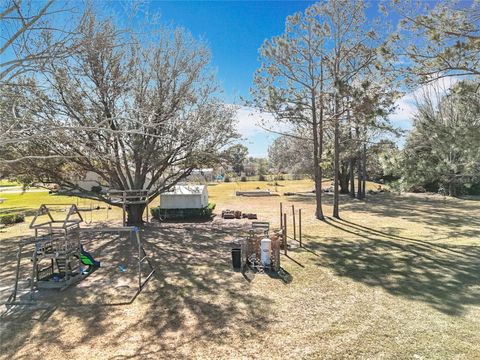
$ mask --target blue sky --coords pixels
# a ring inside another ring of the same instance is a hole
[[[224,90],[224,102],[241,104],[241,98],[248,98],[254,72],[259,66],[258,51],[264,40],[283,33],[286,17],[298,11],[303,11],[315,1],[154,1],[149,4],[149,11],[160,13],[162,20],[186,28],[196,37],[200,37],[207,41],[212,53],[212,65],[217,72],[217,77]],[[238,113],[239,131],[244,137],[243,143],[248,146],[251,156],[266,156],[269,145],[276,136],[256,126],[257,119],[244,109]],[[395,118],[401,127],[409,127],[409,123],[404,121],[413,108],[410,98],[406,100]],[[378,16],[376,3],[374,0],[366,13],[371,18]]]
[[[162,20],[171,21],[175,24],[186,28],[196,37],[203,37],[209,44],[212,54],[212,64],[217,71],[218,79],[222,85],[225,92],[225,101],[230,103],[239,101],[239,97],[248,96],[248,90],[252,82],[253,74],[259,65],[258,58],[258,50],[265,39],[283,33],[286,17],[297,11],[302,11],[314,2],[300,1],[156,1],[150,5],[161,14]]]
[[[187,29],[196,37],[202,37],[207,41],[212,53],[212,65],[217,72],[217,77],[224,90],[224,98],[227,103],[241,104],[241,98],[248,98],[253,75],[260,64],[258,60],[258,50],[266,38],[270,38],[283,32],[286,17],[296,12],[305,10],[314,1],[157,1],[150,5],[151,9],[160,13],[163,21],[170,22]],[[266,156],[268,146],[276,136],[255,126],[255,117],[249,116],[248,111],[241,111],[238,116],[240,133],[245,137],[244,144],[249,147],[250,156]]]
[[[142,10],[152,13],[159,13],[163,22],[183,27],[192,33],[194,37],[204,39],[209,45],[212,55],[212,66],[216,71],[218,80],[224,90],[224,99],[226,103],[242,104],[241,98],[248,98],[254,73],[260,65],[258,51],[264,40],[283,33],[286,17],[298,11],[303,11],[315,1],[158,1],[153,0],[145,3]],[[251,116],[245,108],[238,111],[239,131],[244,137],[243,143],[248,146],[251,156],[266,156],[269,144],[274,140],[274,135],[256,126],[258,116]],[[124,6],[129,0],[112,0],[110,1],[93,1],[94,6],[98,7],[106,15],[125,17]],[[411,96],[407,97],[399,102],[402,107],[393,118],[398,125],[404,128],[410,127],[409,117],[414,107]],[[377,7],[377,2],[373,0],[366,14],[371,18],[378,16]]]

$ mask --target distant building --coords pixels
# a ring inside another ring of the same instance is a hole
[[[208,205],[208,190],[206,185],[175,185],[170,191],[160,194],[160,209],[197,209],[205,207]]]
[[[187,181],[198,182],[209,182],[213,181],[215,177],[214,174],[214,169],[212,168],[205,168],[203,169],[196,169],[192,170],[191,174],[187,177]]]
[[[73,181],[76,185],[78,187],[84,190],[88,191],[92,191],[92,187],[98,187],[103,188],[102,183],[104,183],[104,181],[101,177],[101,176],[96,173],[91,171],[87,171],[84,177],[75,179]]]
[[[243,170],[246,176],[253,176],[256,174],[256,170],[257,166],[253,163],[251,162],[249,162],[245,164],[244,163]]]

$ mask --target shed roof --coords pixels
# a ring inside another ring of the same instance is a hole
[[[171,188],[168,192],[162,193],[161,196],[172,195],[201,195],[205,189],[205,185],[175,185],[175,186]]]

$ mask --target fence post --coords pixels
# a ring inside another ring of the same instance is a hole
[[[297,239],[296,238],[296,222],[295,209],[293,204],[292,207],[293,223],[293,238],[296,242]]]
[[[284,254],[287,255],[287,217],[286,213],[283,214],[284,228],[283,226],[284,232]]]
[[[301,209],[299,209],[299,237],[300,247],[302,247],[302,234],[301,217]]]
[[[283,222],[282,213],[283,215],[282,206],[282,202],[280,202],[280,229],[283,229]]]

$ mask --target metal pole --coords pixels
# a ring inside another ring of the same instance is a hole
[[[149,221],[149,201],[148,196],[147,194],[146,201],[146,212],[147,210],[146,218],[148,224]]]
[[[123,192],[123,206],[122,204],[123,212],[123,226],[127,225],[126,224],[126,203],[125,205],[126,199],[126,192]]]
[[[17,263],[16,276],[14,290],[13,297],[13,301],[16,301],[16,296],[18,288],[18,281],[19,273],[21,258],[21,254],[23,247],[23,245],[20,245],[17,254]],[[35,250],[36,252],[36,249]]]
[[[139,285],[139,291],[140,291],[142,287],[141,276],[141,242],[139,234],[138,229],[136,229],[136,235],[138,246],[138,267]]]
[[[294,205],[292,205],[293,224],[293,237],[296,242],[296,227],[295,210]]]
[[[283,235],[284,244],[283,242],[284,248],[284,254],[287,255],[287,217],[286,213],[283,214],[284,228],[283,226],[284,232],[284,237]]]
[[[34,295],[34,286],[36,279],[37,261],[37,250],[35,247],[33,259],[33,264],[32,277],[30,285],[30,299],[33,299]]]
[[[301,218],[302,220],[301,215],[301,209],[299,209],[299,237],[300,247],[302,247],[302,233]]]

